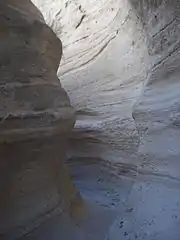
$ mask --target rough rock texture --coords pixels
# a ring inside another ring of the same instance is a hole
[[[27,0],[9,1],[0,1],[0,109],[0,156],[1,160],[0,167],[0,239],[16,239],[30,231],[52,215],[60,213],[71,206],[71,203],[75,197],[76,193],[64,163],[65,155],[65,149],[67,137],[74,124],[74,114],[67,95],[61,86],[56,74],[62,51],[62,46],[60,41],[49,27],[45,23],[41,14],[31,2]]]

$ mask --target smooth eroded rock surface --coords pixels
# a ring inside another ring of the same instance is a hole
[[[68,135],[73,127],[74,121],[74,114],[68,96],[61,86],[56,74],[62,52],[62,46],[60,41],[49,27],[45,23],[41,14],[31,1],[15,1],[9,0],[7,1],[0,1],[0,160],[0,190],[1,194],[0,201],[0,239],[14,240],[22,236],[26,235],[41,224],[50,217],[70,211],[72,203],[78,195],[72,183],[67,169],[64,163],[66,151],[66,143]]]
[[[98,209],[93,217],[76,225],[84,232],[75,239],[105,240],[134,239],[159,240],[179,240],[180,202],[179,181],[180,177],[179,164],[179,106],[180,32],[180,4],[178,0],[171,1],[159,0],[152,1],[144,0],[91,0],[87,1],[83,0],[33,0],[42,13],[47,23],[62,41],[63,45],[63,57],[58,73],[76,111],[77,119],[74,131],[70,140],[70,147],[69,158],[74,180],[86,200],[94,203]],[[74,239],[69,234],[65,239]]]
[[[42,12],[47,22],[62,40],[64,46],[62,63],[59,72],[63,85],[68,92],[72,103],[77,112],[77,119],[73,143],[73,157],[93,157],[125,164],[130,164],[143,170],[154,171],[152,159],[157,158],[156,164],[157,170],[165,173],[163,168],[157,166],[163,162],[160,156],[170,158],[172,154],[174,159],[178,156],[178,107],[179,55],[179,37],[180,33],[179,26],[179,1],[135,1],[114,0],[108,1],[101,0],[81,1],[47,1],[33,0]],[[149,158],[147,166],[145,158],[148,153]]]

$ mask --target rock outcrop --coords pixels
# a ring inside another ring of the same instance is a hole
[[[0,167],[0,190],[1,194],[0,203],[0,239],[16,239],[31,231],[48,218],[61,213],[66,209],[70,209],[72,203],[75,199],[77,194],[70,179],[67,169],[64,163],[67,136],[73,127],[74,123],[74,113],[70,104],[68,96],[61,86],[56,74],[62,53],[62,46],[60,41],[49,27],[45,23],[41,13],[37,9],[29,0],[10,0],[6,1],[0,1],[0,97],[0,156],[1,160]]]

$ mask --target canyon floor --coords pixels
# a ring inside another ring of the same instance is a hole
[[[163,176],[148,174],[139,174],[138,171],[133,173],[127,168],[123,170],[115,165],[111,169],[108,165],[108,168],[98,162],[87,160],[70,164],[71,173],[76,186],[79,189],[84,200],[84,210],[78,209],[71,219],[67,216],[57,216],[36,230],[25,239],[46,240],[52,239],[100,240],[115,240],[124,239],[133,240],[137,239],[156,240],[179,240],[180,232],[179,223],[180,225],[180,198],[179,179],[174,179],[167,176]]]

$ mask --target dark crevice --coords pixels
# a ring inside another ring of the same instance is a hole
[[[167,56],[166,56],[160,60],[155,64],[152,66],[151,70],[152,72],[152,69],[156,68],[156,67],[164,62],[175,53],[178,52],[179,47],[180,49],[180,44],[178,43],[173,49],[173,50],[169,52]]]
[[[82,23],[86,15],[84,14],[83,14],[79,22],[76,26],[75,28],[77,29]]]
[[[174,18],[167,24],[161,29],[156,33],[153,35],[152,36],[153,38],[157,35],[161,33],[163,31],[169,26],[176,20],[176,17]]]

